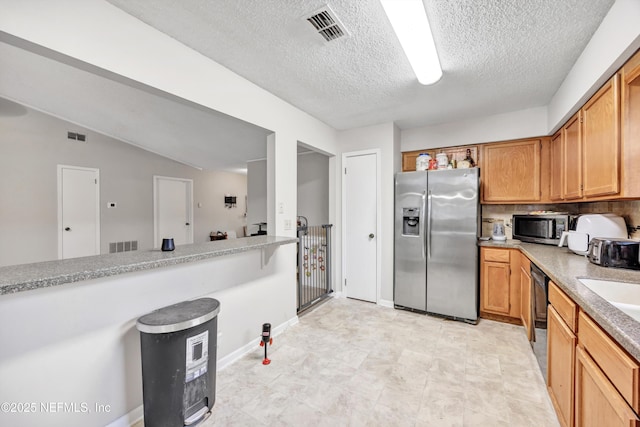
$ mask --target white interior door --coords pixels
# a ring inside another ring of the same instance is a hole
[[[377,246],[378,220],[378,160],[376,151],[363,154],[344,155],[343,217],[344,231],[343,237],[344,249],[343,265],[345,292],[347,297],[373,302],[377,302],[378,274],[378,250]]]
[[[173,238],[175,245],[179,245],[193,243],[192,188],[193,184],[192,180],[157,176],[154,176],[154,226],[155,230],[154,243],[154,247],[159,248],[164,238]]]
[[[95,255],[100,254],[100,220],[99,197],[99,170],[97,169],[58,165],[58,219],[59,235],[58,258],[63,259]]]

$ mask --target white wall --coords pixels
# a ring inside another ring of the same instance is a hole
[[[640,0],[617,0],[576,62],[549,104],[548,121],[547,129],[549,134],[553,133],[571,117],[624,63],[640,46]]]
[[[199,170],[25,107],[26,115],[14,117],[0,116],[0,199],[2,203],[0,229],[2,240],[0,247],[0,266],[52,260],[58,258],[57,189],[57,164],[96,168],[100,169],[101,253],[108,253],[110,242],[137,240],[139,250],[151,249],[153,245],[153,174],[191,179],[194,183],[194,242],[208,241],[210,231],[233,230],[241,235],[245,221],[244,215],[247,190],[247,177],[241,174]],[[224,193],[236,194],[238,203],[236,208],[226,209],[224,203]],[[87,134],[87,142],[71,141],[67,137],[67,130]],[[107,202],[116,202],[117,208],[107,209]]]
[[[329,218],[329,158],[325,155],[318,153],[311,152],[298,155],[297,176],[297,183],[298,187],[297,196],[297,215],[301,215],[306,217],[309,225],[315,225],[328,224]]]
[[[402,151],[411,151],[426,148],[434,148],[482,143],[544,135],[547,133],[547,107],[539,107],[463,121],[403,130],[401,132],[402,144]]]
[[[262,323],[270,322],[276,330],[296,322],[295,275],[295,243],[271,249],[258,250],[175,266],[6,295],[0,298],[0,349],[0,402],[34,402],[38,404],[38,413],[0,413],[0,425],[43,426],[104,426],[140,407],[142,403],[141,369],[139,334],[135,327],[135,319],[153,310],[182,301],[206,296],[218,299],[221,303],[217,330],[221,334],[217,351],[218,361],[244,345],[258,345]],[[110,405],[110,412],[75,413],[65,412],[46,414],[39,410],[39,402],[87,403],[92,410],[95,404]]]
[[[170,37],[150,27],[103,0],[65,0],[61,2],[38,2],[37,8],[30,2],[14,2],[10,0],[0,0],[0,30],[16,37],[88,63],[239,119],[276,132],[275,163],[288,166],[275,169],[274,191],[269,191],[268,197],[273,205],[272,216],[275,224],[269,233],[295,236],[296,198],[296,163],[297,141],[303,141],[308,145],[328,153],[336,154],[335,130],[284,101]],[[275,214],[275,207],[283,203],[283,213]],[[294,224],[291,230],[285,230],[285,221]],[[9,44],[17,41],[5,37]]]
[[[393,216],[394,194],[394,164],[398,164],[398,158],[401,154],[397,151],[398,145],[395,136],[395,126],[392,122],[384,124],[343,131],[338,134],[338,138],[341,154],[356,151],[372,149],[380,149],[381,159],[381,219],[381,229],[378,238],[378,244],[381,248],[381,286],[380,297],[385,304],[393,301],[393,250],[394,220]],[[341,256],[342,252],[342,244],[336,244],[337,254],[336,270],[342,272]],[[342,185],[342,178],[343,164],[337,171],[336,178],[340,189]],[[340,223],[335,231],[337,237],[342,235],[342,227]],[[343,278],[341,277],[336,287],[338,291],[342,289]],[[342,208],[340,199],[338,209],[339,213]]]

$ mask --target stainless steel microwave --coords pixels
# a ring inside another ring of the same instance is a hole
[[[568,231],[571,227],[571,222],[574,216],[566,213],[551,213],[549,214],[535,214],[513,215],[512,220],[513,234],[513,238],[521,241],[554,245],[558,244],[563,231]]]

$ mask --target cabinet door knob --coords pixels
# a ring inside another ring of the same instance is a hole
[[[370,233],[368,237],[371,239],[372,239],[376,236],[372,233]]]
[[[65,229],[63,230],[67,231],[71,231],[71,228],[69,227],[65,227]]]

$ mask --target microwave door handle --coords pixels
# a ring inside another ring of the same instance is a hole
[[[551,239],[554,238],[555,232],[555,219],[552,219],[548,221],[548,225],[547,238]]]

